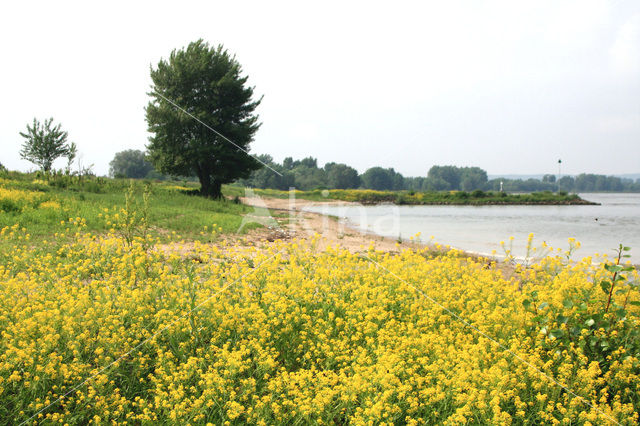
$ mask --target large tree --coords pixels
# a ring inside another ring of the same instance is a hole
[[[167,60],[162,58],[155,69],[151,68],[152,90],[149,94],[152,98],[146,109],[146,114],[149,130],[153,135],[147,148],[155,168],[163,173],[186,176],[198,175],[203,195],[216,198],[221,197],[221,184],[248,177],[252,170],[260,169],[260,163],[248,154],[249,145],[260,125],[254,112],[262,99],[253,100],[254,88],[246,85],[247,77],[243,76],[240,63],[221,46],[213,47],[201,40],[189,44],[185,49],[173,51]]]
[[[68,132],[61,130],[61,124],[53,125],[53,118],[45,119],[41,124],[35,117],[31,126],[27,125],[27,131],[19,133],[25,140],[22,146],[20,153],[21,158],[29,161],[39,166],[44,171],[48,173],[51,169],[54,161],[61,157],[68,157],[71,162],[76,154],[76,148],[75,144],[67,142]]]

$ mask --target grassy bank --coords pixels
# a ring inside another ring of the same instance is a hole
[[[537,192],[522,194],[511,194],[503,192],[488,191],[488,192],[478,190],[470,192],[459,191],[424,192],[404,191],[351,190],[332,190],[294,191],[297,198],[316,201],[337,200],[353,202],[364,204],[376,204],[391,203],[401,205],[574,205],[597,204],[582,199],[576,194],[544,192]],[[284,191],[269,189],[253,189],[254,193],[260,196],[282,198],[288,198],[290,195],[289,191]],[[225,187],[225,193],[232,196],[244,196],[244,188],[233,186]]]
[[[0,228],[16,225],[21,228],[28,228],[32,238],[49,236],[66,229],[70,219],[81,218],[85,221],[87,231],[106,232],[119,224],[127,214],[144,215],[151,234],[161,238],[174,232],[191,239],[202,237],[203,230],[211,231],[214,224],[217,232],[236,232],[242,223],[242,215],[252,209],[228,200],[213,200],[197,196],[196,188],[183,182],[147,182],[122,179],[62,177],[48,180],[32,174],[9,172],[0,177]],[[253,223],[246,226],[243,232],[259,225]],[[127,213],[127,193],[130,197],[129,210]]]

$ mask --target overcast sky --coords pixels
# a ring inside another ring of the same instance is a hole
[[[145,148],[148,136],[144,110],[150,83],[149,66],[200,37],[213,44],[221,43],[236,55],[257,94],[265,97],[258,111],[263,123],[252,146],[252,153],[269,153],[279,162],[285,157],[316,156],[320,164],[330,161],[349,163],[361,172],[372,166],[392,167],[407,176],[425,175],[432,165],[480,166],[492,174],[557,173],[557,159],[563,159],[563,173],[640,173],[640,2],[634,1],[444,1],[434,2],[318,2],[314,5],[297,2],[101,2],[11,2],[4,4],[0,18],[1,67],[0,90],[0,162],[11,169],[29,170],[35,166],[19,159],[20,132],[34,118],[54,117],[77,143],[84,166],[92,163],[97,174],[105,174],[116,151]]]

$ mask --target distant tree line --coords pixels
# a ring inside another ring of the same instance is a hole
[[[363,183],[356,169],[347,165],[333,162],[325,164],[322,168],[318,167],[317,159],[310,157],[299,160],[294,160],[290,157],[285,158],[282,164],[276,163],[270,155],[261,155],[257,157],[262,163],[267,164],[269,168],[265,167],[253,172],[248,178],[238,180],[239,184],[246,186],[258,188],[268,188],[286,190],[292,187],[304,190],[320,188],[347,189],[360,187]],[[275,169],[279,174],[274,173]]]
[[[254,188],[287,190],[292,187],[303,190],[324,189],[356,189],[430,191],[457,190],[465,191],[486,190],[500,191],[502,182],[502,190],[508,192],[562,191],[569,192],[640,192],[640,179],[635,180],[594,174],[582,174],[575,176],[564,176],[559,179],[554,175],[544,175],[542,179],[514,179],[498,178],[489,180],[486,171],[478,167],[432,166],[425,177],[405,177],[392,168],[372,167],[360,175],[356,169],[345,164],[332,162],[320,167],[316,158],[309,157],[298,160],[288,157],[281,163],[276,162],[270,155],[258,155],[258,159],[269,166],[253,171],[248,178],[236,180],[237,184]],[[156,179],[162,180],[172,178],[156,171],[145,153],[139,150],[126,150],[116,154],[110,164],[110,176],[115,177]],[[179,178],[184,179],[196,180],[195,176]]]
[[[271,168],[264,167],[252,173],[249,178],[237,180],[237,183],[244,186],[285,190],[294,187],[301,190],[326,189],[343,189],[358,188],[380,190],[402,190],[425,191],[459,190],[463,191],[486,190],[500,191],[502,182],[502,190],[509,192],[559,191],[574,192],[610,191],[615,192],[640,192],[640,179],[635,180],[594,174],[581,174],[574,177],[564,176],[556,181],[556,175],[546,175],[541,179],[529,179],[525,180],[500,178],[489,180],[486,171],[478,167],[432,166],[425,177],[405,177],[391,168],[373,167],[360,174],[354,168],[345,164],[330,162],[319,168],[316,158],[310,157],[295,161],[290,157],[285,158],[281,164],[274,161],[270,155],[259,155],[259,159]],[[277,170],[279,175],[272,171]]]
[[[564,176],[557,180],[555,175],[546,175],[541,179],[514,180],[512,179],[494,179],[488,182],[488,189],[495,190],[500,190],[500,182],[503,182],[503,191],[514,192],[554,191],[577,192],[575,193],[595,192],[640,192],[640,179],[635,180],[624,178],[594,174],[587,174],[583,173],[575,176]]]
[[[109,176],[116,178],[146,179],[161,180],[179,179],[196,180],[196,176],[187,177],[166,175],[161,173],[156,170],[151,162],[147,153],[140,150],[135,150],[131,149],[116,153],[109,165]]]

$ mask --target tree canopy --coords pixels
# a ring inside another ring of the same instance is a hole
[[[353,168],[345,164],[333,163],[327,163],[324,168],[327,173],[327,179],[329,188],[343,189],[358,188],[361,181],[357,171]]]
[[[484,189],[488,181],[486,170],[476,167],[438,166],[434,166],[430,168],[427,176],[429,180],[427,184],[430,190],[458,190],[471,191],[477,189]]]
[[[109,173],[112,177],[141,178],[147,177],[148,174],[153,170],[153,166],[147,159],[145,153],[139,150],[131,150],[131,149],[116,153],[113,159],[109,164],[110,166]]]
[[[34,117],[31,127],[28,123],[26,132],[20,132],[20,134],[25,140],[23,143],[20,153],[21,158],[34,163],[46,172],[50,171],[55,160],[62,157],[67,157],[71,163],[76,154],[77,150],[75,143],[67,143],[68,132],[61,130],[61,124],[53,125],[53,118],[45,119],[43,124]]]
[[[404,180],[403,176],[392,168],[385,169],[381,167],[372,167],[364,172],[361,177],[361,181],[365,188],[380,190],[402,190],[404,185]]]
[[[252,170],[260,169],[260,163],[248,155],[249,145],[260,125],[254,112],[262,99],[253,100],[254,88],[246,85],[247,81],[237,60],[220,45],[212,47],[201,39],[189,44],[185,49],[172,51],[168,59],[161,59],[156,68],[151,68],[152,90],[149,94],[152,99],[145,110],[149,129],[153,135],[147,148],[152,162],[156,169],[163,173],[185,176],[195,175],[200,179],[202,194],[216,198],[221,197],[221,184],[248,177]]]

